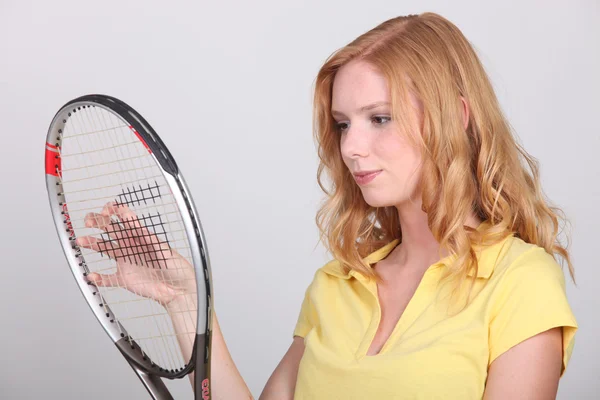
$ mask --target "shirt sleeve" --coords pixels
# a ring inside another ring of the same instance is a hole
[[[562,327],[563,337],[563,352],[561,378],[570,359],[573,350],[575,333],[578,326],[573,313],[567,300],[564,274],[562,269],[552,256],[540,247],[535,247],[522,255],[509,267],[498,290],[498,295],[495,302],[490,320],[489,334],[490,352],[489,364],[499,356],[512,347],[529,338],[553,328]]]
[[[311,302],[310,297],[312,282],[305,291],[305,295],[303,301],[301,305],[300,311],[297,322],[295,328],[293,332],[293,336],[299,336],[304,338],[309,332],[312,329],[313,325],[312,321],[314,321],[313,314],[314,316],[314,308]]]

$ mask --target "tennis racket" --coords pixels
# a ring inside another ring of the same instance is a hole
[[[82,293],[98,320],[154,399],[173,399],[162,379],[178,379],[193,373],[195,399],[210,399],[210,373],[212,318],[212,287],[210,262],[203,230],[188,189],[174,159],[158,135],[141,115],[122,101],[105,95],[87,95],[68,102],[56,114],[50,125],[46,140],[45,157],[46,182],[51,210],[61,245],[75,279]]]

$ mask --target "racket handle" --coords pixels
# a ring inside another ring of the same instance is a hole
[[[134,364],[126,358],[128,362],[132,368],[136,373],[148,391],[151,396],[153,400],[174,400],[163,381],[158,376],[150,375],[141,370]]]
[[[210,351],[208,351],[208,362],[203,362],[206,360],[198,359],[197,358],[195,367],[194,376],[195,383],[194,384],[195,387],[194,400],[208,400],[212,399],[210,376]],[[203,354],[205,348],[207,336],[204,334],[197,334],[196,339],[196,354]]]

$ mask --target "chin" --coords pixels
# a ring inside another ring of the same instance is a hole
[[[372,207],[383,207],[394,206],[402,202],[395,199],[388,195],[388,196],[377,193],[370,193],[367,191],[362,191],[363,198],[368,205]]]

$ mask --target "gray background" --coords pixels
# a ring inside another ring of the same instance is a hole
[[[43,173],[43,145],[49,122],[61,104],[79,95],[96,92],[118,96],[142,113],[161,135],[180,165],[196,202],[207,236],[212,259],[217,310],[228,345],[240,370],[256,397],[288,346],[304,291],[316,269],[329,259],[318,242],[314,218],[321,195],[315,180],[317,161],[311,134],[311,88],[318,69],[330,53],[384,20],[402,14],[435,11],[453,21],[474,44],[491,77],[504,110],[527,150],[541,161],[543,186],[548,196],[566,211],[573,224],[572,256],[577,270],[578,288],[569,283],[568,294],[580,326],[571,363],[560,385],[559,399],[591,399],[600,388],[599,300],[598,239],[600,192],[598,187],[600,136],[597,120],[600,103],[600,7],[598,1],[389,1],[289,1],[263,0],[228,2],[71,1],[0,1],[0,109],[2,125],[2,231],[3,277],[0,281],[1,330],[0,397],[8,399],[145,399],[149,397],[90,312],[72,278],[59,245],[49,211]],[[176,395],[182,399],[191,392],[185,380]]]

